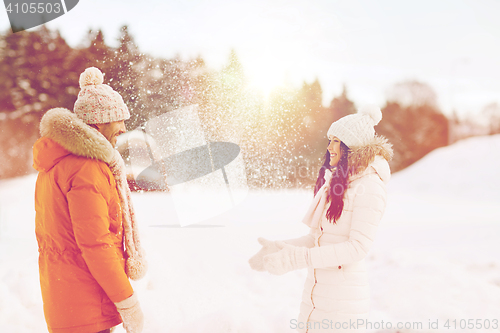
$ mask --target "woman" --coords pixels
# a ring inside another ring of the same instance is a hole
[[[262,248],[249,262],[253,269],[279,275],[297,269],[308,268],[308,275],[305,283],[299,317],[290,321],[290,327],[295,328],[300,332],[353,331],[360,332],[364,320],[368,319],[369,299],[369,290],[365,258],[372,244],[386,205],[386,184],[391,176],[388,162],[392,157],[392,148],[385,138],[375,135],[374,127],[383,118],[380,109],[376,107],[368,107],[359,110],[358,114],[348,115],[333,123],[329,129],[327,134],[330,141],[324,164],[320,170],[315,189],[315,197],[303,221],[311,228],[310,233],[303,237],[282,242],[259,239]]]

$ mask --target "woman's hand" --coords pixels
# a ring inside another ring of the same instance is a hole
[[[281,249],[278,252],[264,256],[263,265],[266,270],[272,274],[277,275],[281,275],[293,270],[309,267],[309,249],[304,247],[299,247],[287,244],[283,242],[277,241],[276,246]]]
[[[254,270],[259,271],[265,271],[264,265],[263,263],[263,259],[266,255],[278,252],[281,249],[277,246],[275,241],[270,241],[261,237],[259,239],[258,237],[258,242],[263,246],[261,250],[256,254],[252,257],[249,260],[250,267]]]

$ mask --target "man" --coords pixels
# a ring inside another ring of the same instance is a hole
[[[36,233],[39,250],[39,271],[45,318],[50,333],[83,333],[106,332],[123,321],[127,333],[138,333],[142,331],[143,315],[137,299],[128,278],[139,279],[145,274],[146,265],[140,245],[134,213],[126,180],[123,160],[114,148],[117,136],[126,131],[124,121],[131,116],[120,95],[103,83],[103,74],[96,68],[88,68],[80,76],[80,91],[73,112],[60,108],[49,110],[42,119],[40,125],[41,138],[34,144],[34,168],[39,172],[35,189]]]

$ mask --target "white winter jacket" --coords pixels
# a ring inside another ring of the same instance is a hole
[[[349,187],[345,193],[343,211],[337,223],[329,222],[325,216],[329,204],[325,207],[319,227],[311,230],[310,235],[288,242],[297,246],[305,246],[311,248],[310,255],[311,264],[305,284],[298,319],[290,323],[300,332],[350,332],[363,332],[361,326],[351,324],[359,319],[367,320],[369,307],[369,288],[365,260],[364,260],[374,240],[378,226],[386,207],[386,185],[390,178],[390,170],[388,162],[392,156],[391,146],[384,138],[376,137],[370,144],[353,150],[349,157],[349,167],[356,170],[349,178]]]

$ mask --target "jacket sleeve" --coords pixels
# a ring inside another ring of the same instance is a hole
[[[106,198],[110,196],[112,191],[109,181],[98,162],[94,161],[85,162],[73,179],[67,198],[75,239],[85,261],[92,275],[113,302],[122,301],[133,294],[133,289],[124,270],[123,265],[114,245],[114,238],[109,229],[110,225],[109,209]]]
[[[351,226],[348,240],[340,243],[312,248],[310,251],[310,263],[313,268],[321,268],[334,267],[358,261],[364,258],[367,254],[373,243],[379,223],[385,210],[386,202],[386,189],[383,183],[372,178],[367,177],[355,187],[357,195],[354,197]]]
[[[310,233],[304,236],[298,238],[285,240],[282,242],[295,246],[310,248],[313,248],[315,245],[315,239],[312,233],[312,228]]]

